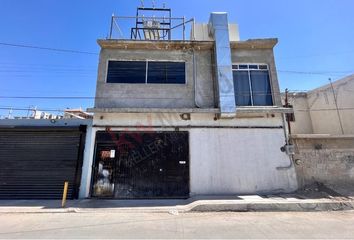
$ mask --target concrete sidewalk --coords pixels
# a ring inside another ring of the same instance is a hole
[[[284,195],[267,195],[263,196],[259,195],[233,196],[201,196],[183,199],[133,200],[109,200],[95,199],[73,200],[68,201],[65,208],[60,207],[62,201],[56,200],[0,200],[0,213],[58,213],[75,212],[79,213],[90,212],[167,212],[173,214],[192,211],[204,212],[213,211],[237,211],[241,212],[248,211],[325,211],[354,210],[354,198],[339,196],[319,196],[310,198],[303,195],[295,194],[288,194]]]

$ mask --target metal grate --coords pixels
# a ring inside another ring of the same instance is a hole
[[[36,130],[26,129],[18,130],[0,129],[0,199],[60,199],[62,195],[64,180],[69,181],[68,199],[72,199],[77,197],[81,174],[83,143],[83,133],[76,129],[57,130],[53,129],[49,130]]]

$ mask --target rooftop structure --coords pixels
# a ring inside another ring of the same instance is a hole
[[[172,17],[172,11],[170,8],[138,7],[136,12],[136,16],[116,16],[112,15],[109,35],[108,39],[120,39],[143,40],[154,41],[179,39],[186,40],[186,29],[194,23],[194,18],[188,20],[184,17]]]

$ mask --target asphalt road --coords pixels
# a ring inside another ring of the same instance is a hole
[[[176,215],[167,213],[92,213],[54,213],[24,214],[19,213],[13,214],[0,214],[0,238],[120,238],[238,238],[260,238],[264,239],[285,238],[354,238],[354,210],[344,212],[282,212],[278,213],[268,212],[245,212],[241,213],[233,212],[203,213],[185,213]]]

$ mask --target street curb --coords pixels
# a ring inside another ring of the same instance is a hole
[[[198,212],[214,212],[223,211],[246,212],[250,211],[257,212],[284,212],[288,211],[299,212],[325,211],[339,211],[354,210],[354,202],[350,201],[346,201],[336,202],[330,201],[328,202],[308,202],[278,203],[251,203],[229,204],[220,204],[216,205],[210,204],[202,204],[194,207],[191,211]]]
[[[93,213],[167,213],[177,215],[178,213],[197,212],[223,212],[227,211],[236,212],[285,212],[289,211],[294,212],[332,211],[341,211],[354,210],[354,201],[322,200],[305,200],[291,201],[287,200],[277,201],[253,201],[231,200],[224,200],[212,201],[198,200],[185,205],[166,206],[122,207],[78,207],[56,208],[30,207],[0,207],[0,214],[11,213]]]

